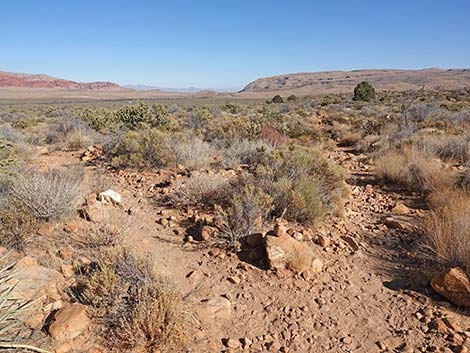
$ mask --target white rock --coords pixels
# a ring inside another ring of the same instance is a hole
[[[120,205],[122,201],[122,198],[120,194],[113,190],[109,189],[105,191],[98,194],[100,202],[106,202],[110,203],[114,205]]]

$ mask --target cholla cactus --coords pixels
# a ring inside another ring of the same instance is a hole
[[[248,138],[251,139],[255,139],[259,135],[261,131],[263,126],[262,126],[261,122],[254,120],[249,119],[243,126],[243,128],[246,132]]]
[[[16,163],[15,156],[15,152],[13,147],[10,143],[0,140],[0,174],[2,174],[8,172],[8,168]]]

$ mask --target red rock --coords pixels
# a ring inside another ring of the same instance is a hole
[[[77,303],[66,305],[54,315],[54,320],[49,327],[49,333],[54,340],[59,341],[67,341],[75,338],[82,334],[86,330],[90,323],[90,319],[88,317],[88,308],[84,305]]]
[[[80,228],[80,226],[78,224],[74,223],[68,223],[64,226],[63,230],[67,233],[76,233]]]
[[[37,234],[41,236],[48,237],[52,236],[54,234],[55,226],[50,223],[45,223],[41,224],[37,231]]]
[[[431,285],[433,289],[452,303],[459,306],[466,307],[470,307],[470,282],[466,273],[460,268],[456,267],[451,269],[448,271],[433,278],[431,282]]]

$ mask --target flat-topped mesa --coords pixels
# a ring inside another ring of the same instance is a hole
[[[286,92],[286,94],[291,91],[295,93],[344,93],[349,92],[353,89],[355,85],[362,81],[369,81],[376,89],[383,90],[396,90],[419,89],[424,86],[427,89],[435,89],[441,87],[447,89],[458,89],[470,86],[470,69],[442,69],[430,68],[432,69],[412,70],[403,70],[387,69],[340,71],[296,73],[260,78],[248,84],[240,93],[271,92]]]

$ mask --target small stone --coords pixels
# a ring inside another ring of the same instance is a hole
[[[40,225],[37,231],[37,234],[41,236],[48,237],[52,236],[54,234],[55,226],[50,223],[44,223]]]
[[[227,278],[229,282],[233,283],[234,284],[238,284],[242,281],[241,280],[239,277],[235,276],[232,276]]]
[[[106,203],[108,203],[117,206],[121,204],[122,202],[122,198],[120,194],[113,190],[109,189],[105,191],[100,193],[99,192],[98,198],[101,202]]]
[[[220,255],[221,251],[221,250],[217,248],[214,248],[209,251],[209,255],[212,257],[218,257]]]
[[[344,235],[340,237],[342,238],[341,239],[347,243],[351,248],[354,251],[358,251],[359,249],[359,245],[355,239],[350,236]]]
[[[64,276],[64,277],[68,278],[72,277],[75,273],[74,268],[72,265],[61,265],[60,270],[60,271]]]
[[[63,260],[67,260],[71,259],[73,255],[73,251],[69,248],[61,248],[63,249],[59,249],[58,254]]]
[[[323,262],[319,259],[317,258],[312,261],[311,270],[316,273],[319,272],[321,272],[323,269]]]
[[[74,223],[68,223],[64,226],[63,230],[67,233],[76,233],[80,228],[78,224]]]
[[[324,235],[320,234],[316,237],[316,238],[315,242],[319,245],[323,247],[328,247],[330,244],[330,239]]]
[[[398,215],[402,215],[409,214],[411,211],[408,207],[403,204],[399,202],[398,202],[392,210],[392,213]]]
[[[222,339],[222,343],[228,348],[235,349],[240,347],[240,341],[236,339],[230,338],[224,338],[226,339]]]
[[[448,328],[447,326],[442,319],[438,318],[436,318],[430,322],[429,327],[431,329],[436,331],[440,333],[444,333],[448,332]]]
[[[353,342],[351,337],[347,336],[345,337],[344,337],[341,339],[342,343],[346,344],[347,345],[353,344],[351,343]]]
[[[460,332],[462,331],[462,328],[459,323],[454,320],[453,318],[449,317],[445,317],[443,320],[444,323],[451,329],[455,331]]]

